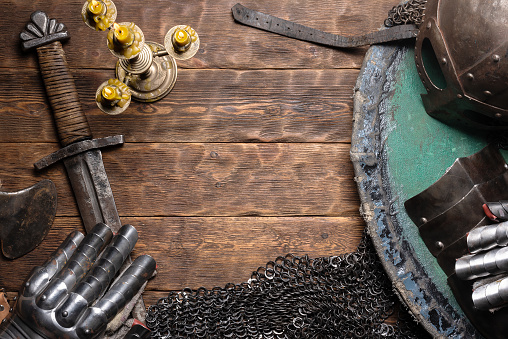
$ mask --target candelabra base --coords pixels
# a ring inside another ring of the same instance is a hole
[[[168,55],[154,56],[151,66],[146,72],[139,74],[131,74],[124,70],[118,61],[116,68],[116,78],[129,86],[131,93],[133,99],[142,102],[153,102],[161,99],[167,95],[173,88],[177,78],[177,66],[174,58]],[[153,42],[145,42],[153,53],[166,50],[163,45]]]

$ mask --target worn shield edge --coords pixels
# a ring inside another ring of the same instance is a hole
[[[410,48],[411,44],[400,43],[395,45],[375,46],[370,47],[367,53],[355,87],[354,104],[354,120],[351,149],[350,153],[355,172],[355,176],[361,201],[361,212],[367,224],[367,229],[387,274],[392,281],[394,288],[402,302],[407,306],[417,321],[434,337],[453,337],[470,338],[481,337],[462,312],[459,307],[455,307],[434,283],[419,260],[410,243],[396,231],[401,228],[391,204],[397,199],[386,185],[388,171],[381,161],[386,155],[384,135],[380,132],[385,125],[383,112],[388,89],[384,87],[396,74],[398,58]]]

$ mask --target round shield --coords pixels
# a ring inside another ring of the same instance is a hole
[[[457,158],[469,156],[485,147],[487,143],[484,137],[469,134],[434,119],[427,114],[420,96],[426,92],[416,69],[413,42],[372,46],[367,53],[355,88],[354,105],[354,123],[352,136],[351,157],[355,170],[355,175],[362,204],[361,211],[378,254],[398,294],[414,316],[432,336],[459,337],[480,337],[478,333],[463,313],[447,283],[447,277],[420,237],[417,226],[411,221],[404,207],[404,202],[427,188],[440,178]]]

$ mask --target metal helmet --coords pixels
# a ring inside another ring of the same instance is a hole
[[[429,0],[426,5],[424,20],[420,27],[415,46],[416,67],[428,94],[422,94],[423,103],[428,114],[446,123],[465,125],[476,129],[499,130],[508,129],[508,0]]]

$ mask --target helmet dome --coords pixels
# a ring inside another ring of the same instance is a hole
[[[416,67],[427,92],[422,98],[426,111],[432,116],[449,124],[459,124],[481,129],[494,130],[508,129],[508,0],[494,0],[490,1],[474,0],[429,0],[426,5],[424,20],[420,27],[415,46]]]

